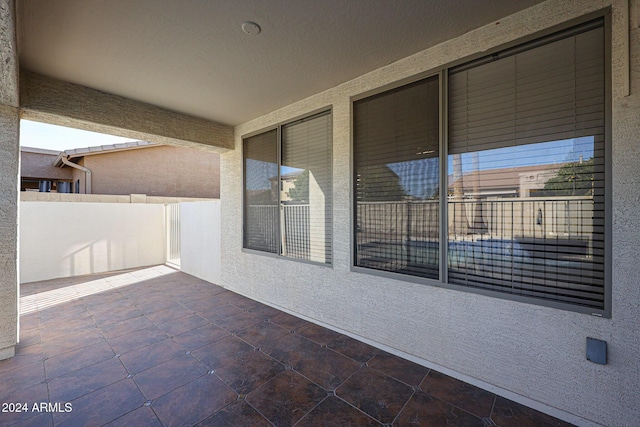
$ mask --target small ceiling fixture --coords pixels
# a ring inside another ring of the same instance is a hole
[[[260,33],[261,32],[261,28],[257,23],[249,21],[247,21],[242,23],[241,27],[244,32],[249,35],[256,35]]]

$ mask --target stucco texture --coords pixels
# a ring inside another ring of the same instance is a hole
[[[13,356],[14,348],[18,338],[17,331],[18,307],[17,244],[18,186],[17,188],[19,164],[18,135],[18,109],[12,107],[0,106],[0,169],[5,179],[0,180],[0,359]]]
[[[45,154],[23,151],[21,151],[21,177],[25,178],[40,179],[51,179],[72,180],[72,172],[70,168],[58,168],[53,165],[57,155],[53,154]]]
[[[92,194],[114,194],[118,195],[135,194],[146,194],[150,196],[181,197],[219,198],[219,157],[217,153],[174,146],[156,146],[151,147],[85,156],[81,161],[81,165],[90,169],[92,174]],[[74,170],[74,179],[80,179],[82,193],[84,187],[84,172]]]
[[[503,19],[237,127],[235,131],[235,151],[221,154],[222,243],[221,282],[223,286],[349,333],[430,366],[581,425],[636,425],[640,417],[640,346],[637,333],[640,329],[640,265],[637,261],[640,238],[640,222],[636,218],[640,207],[639,168],[637,160],[640,156],[640,38],[637,24],[631,32],[631,96],[624,96],[621,89],[625,73],[622,42],[626,23],[622,22],[624,1],[583,0],[579,1],[551,0]],[[351,271],[351,174],[350,170],[351,98],[535,33],[609,7],[612,15],[612,180],[612,318],[605,318],[380,277]],[[333,266],[325,267],[242,251],[242,136],[329,106],[333,112],[333,181],[334,187]],[[585,359],[586,336],[608,341],[608,365],[598,365]],[[633,8],[639,8],[638,0],[631,2]]]

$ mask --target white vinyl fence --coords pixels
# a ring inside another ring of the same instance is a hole
[[[166,247],[167,251],[166,256],[166,263],[179,268],[181,263],[181,248],[180,229],[181,231],[180,222],[180,203],[165,204],[166,241]]]

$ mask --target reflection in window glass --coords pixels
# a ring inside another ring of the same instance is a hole
[[[332,215],[331,160],[330,140],[331,132],[331,117],[328,113],[322,115],[284,126],[282,132],[282,157],[280,175],[281,185],[280,200],[282,239],[282,255],[290,257],[325,263],[331,262],[331,240],[330,236]]]
[[[438,279],[439,273],[439,79],[435,76],[401,88],[355,102],[354,107],[354,159],[356,183],[356,266]]]
[[[439,94],[439,77],[435,76],[353,102],[353,135],[355,206],[355,266],[436,279],[440,272],[447,274],[440,279],[447,284],[500,292],[518,299],[522,297],[541,299],[560,305],[580,306],[580,311],[605,310],[605,161],[606,129],[605,31],[602,18],[447,69],[447,78],[441,88],[447,92]],[[447,109],[445,117],[439,116],[440,96]],[[447,169],[445,182],[440,182],[440,164]],[[440,157],[440,142],[446,144],[446,159]],[[439,126],[446,126],[446,135],[439,137]],[[439,233],[446,234],[446,246],[439,240]],[[446,270],[438,263],[446,258]]]
[[[277,253],[278,247],[278,229],[277,180],[278,172],[277,149],[277,131],[273,130],[244,140],[245,201],[244,214],[244,247],[267,252]]]
[[[516,52],[511,51],[484,61],[451,70],[449,75],[448,238],[448,279],[450,283],[575,304],[595,308],[603,308],[604,294],[604,152],[605,136],[604,31],[600,20],[554,41]]]
[[[332,200],[331,144],[332,122],[330,112],[324,112],[255,136],[244,139],[244,244],[244,248],[274,253],[289,257],[327,264],[331,263]]]

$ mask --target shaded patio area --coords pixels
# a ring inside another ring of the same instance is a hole
[[[0,403],[19,403],[24,412],[0,412],[0,426],[168,426],[191,425],[214,426],[397,426],[410,425],[447,426],[565,426],[564,422],[327,329],[249,299],[166,266],[159,266],[112,273],[46,281],[21,285],[20,343],[15,358],[0,362]]]

